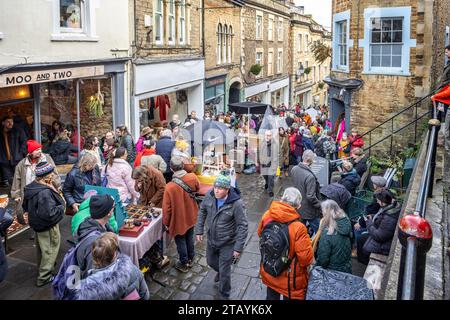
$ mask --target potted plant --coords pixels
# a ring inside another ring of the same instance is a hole
[[[100,81],[98,81],[98,91],[94,95],[90,96],[89,101],[88,99],[87,105],[89,112],[97,117],[100,117],[104,114],[103,110],[104,100],[104,95],[101,93],[100,88]]]
[[[250,73],[251,73],[256,76],[259,75],[262,69],[262,66],[259,64],[255,64],[250,67]]]
[[[306,74],[306,75],[310,74],[312,69],[310,68],[312,67],[307,67],[306,69],[305,67],[304,74]]]
[[[318,84],[318,88],[321,90],[324,88],[325,84],[324,82],[319,82]]]

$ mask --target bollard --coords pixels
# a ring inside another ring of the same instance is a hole
[[[400,219],[398,237],[402,247],[397,295],[397,300],[423,300],[423,295],[426,261],[426,255],[432,245],[432,240],[433,236],[431,227],[427,220],[421,217],[418,213],[406,215]]]

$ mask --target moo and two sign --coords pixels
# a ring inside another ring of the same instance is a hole
[[[38,71],[22,72],[18,73],[0,74],[0,88],[5,87],[10,87],[22,85],[26,85],[45,82],[59,81],[73,79],[97,76],[104,75],[104,65],[100,66],[79,67],[71,68],[57,69]]]

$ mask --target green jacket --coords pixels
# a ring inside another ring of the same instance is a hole
[[[337,221],[337,230],[334,231],[332,235],[328,235],[328,227],[323,230],[319,240],[316,256],[316,265],[321,266],[325,269],[329,269],[348,273],[352,274],[352,266],[351,257],[352,245],[351,241],[352,235],[352,230],[349,218],[347,216],[338,220]]]
[[[89,206],[90,202],[90,199],[87,199],[81,203],[79,207],[79,211],[73,216],[71,224],[72,234],[72,235],[76,235],[78,229],[80,225],[86,218],[90,217],[90,210]],[[109,223],[114,232],[118,233],[118,227],[117,222],[114,215],[112,215],[109,221]]]

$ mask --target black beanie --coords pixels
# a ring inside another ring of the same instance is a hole
[[[93,219],[101,219],[105,217],[111,210],[114,206],[114,201],[112,197],[108,195],[94,195],[90,197],[90,202],[89,206],[90,210],[90,214]]]

